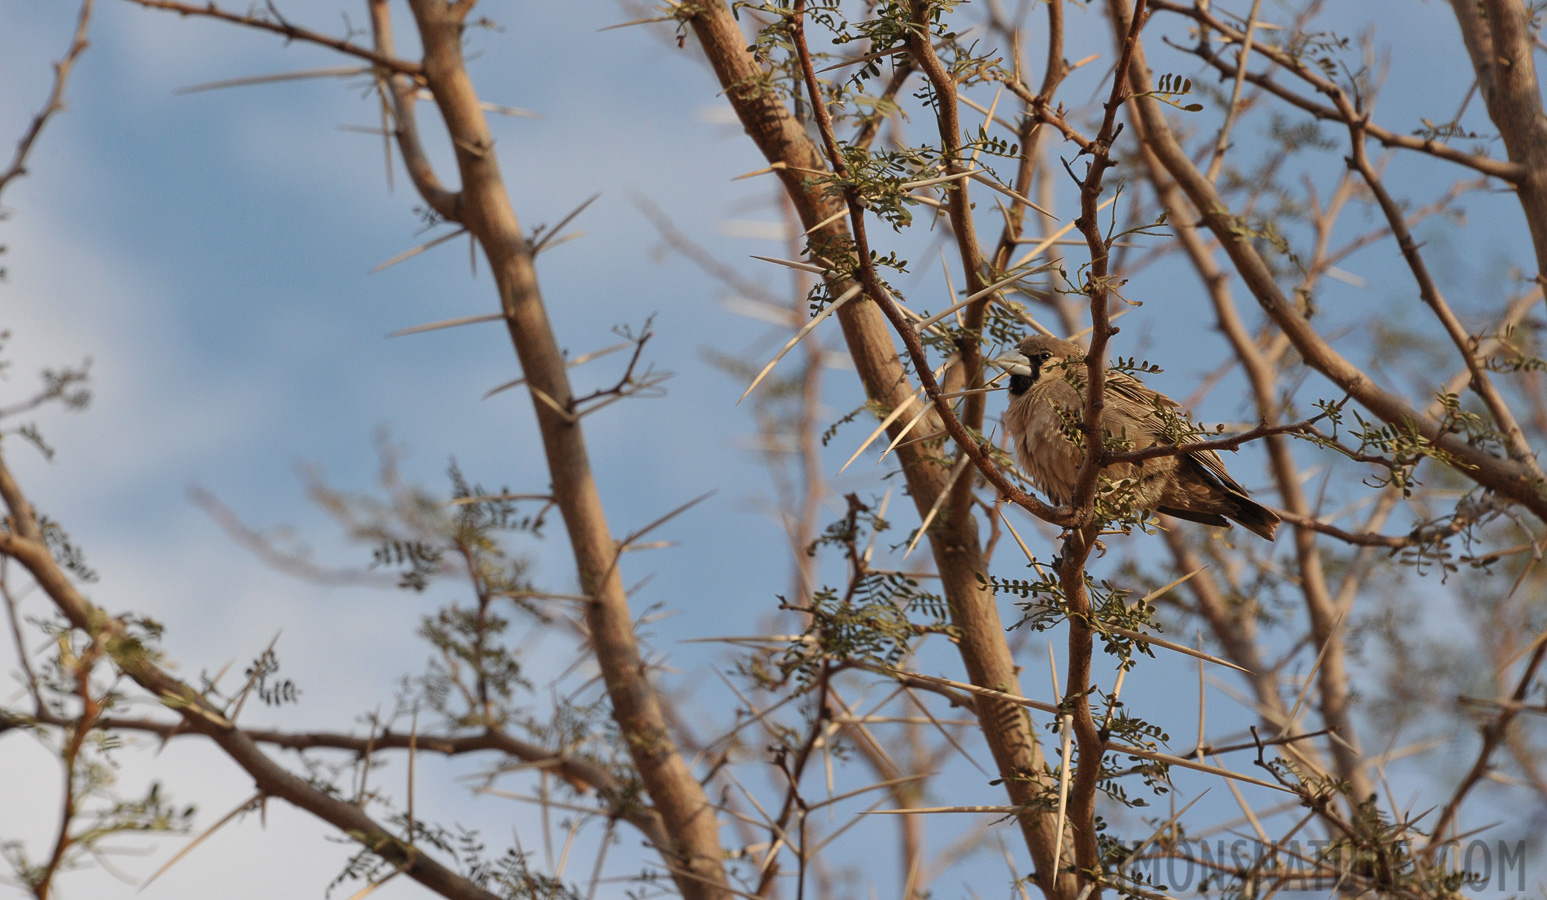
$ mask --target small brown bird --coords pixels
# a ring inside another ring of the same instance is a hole
[[[1084,410],[1084,351],[1074,343],[1036,334],[1023,340],[1014,352],[995,361],[1011,375],[1009,391],[1012,399],[1002,421],[1015,441],[1018,457],[1025,472],[1053,503],[1067,503],[1085,453],[1066,434],[1067,423],[1078,422]],[[1244,488],[1231,478],[1217,452],[1206,451],[1168,456],[1109,466],[1104,473],[1116,483],[1130,482],[1131,502],[1138,508],[1209,525],[1228,527],[1231,519],[1270,542],[1280,521],[1278,515],[1250,499]],[[1177,403],[1123,372],[1107,371],[1105,378],[1105,402],[1101,420],[1106,434],[1127,441],[1135,451],[1175,440],[1175,424],[1187,422]]]

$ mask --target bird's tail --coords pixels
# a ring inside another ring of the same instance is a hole
[[[1156,510],[1181,518],[1216,526],[1227,526],[1226,519],[1235,521],[1262,539],[1272,542],[1281,519],[1276,513],[1252,500],[1241,486],[1228,476],[1217,457],[1211,454],[1206,457],[1190,455],[1184,457],[1181,484],[1187,490],[1177,490],[1168,503]]]
[[[1236,495],[1231,498],[1235,501],[1235,509],[1226,515],[1263,539],[1272,542],[1275,538],[1276,529],[1281,521],[1277,514],[1243,495]]]

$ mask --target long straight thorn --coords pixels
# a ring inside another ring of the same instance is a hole
[[[856,284],[823,309],[800,329],[759,373],[739,399],[737,405],[742,402],[784,356],[817,327],[822,321],[860,293],[863,286]]]

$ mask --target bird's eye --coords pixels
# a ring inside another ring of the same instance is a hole
[[[1050,352],[1046,351],[1043,351],[1038,354],[1038,358],[1040,362],[1045,362],[1049,360],[1051,356]]]

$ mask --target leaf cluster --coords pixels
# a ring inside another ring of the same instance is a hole
[[[290,678],[280,679],[276,678],[281,666],[275,651],[271,648],[265,650],[244,672],[248,683],[266,706],[277,706],[299,702],[300,689]]]

